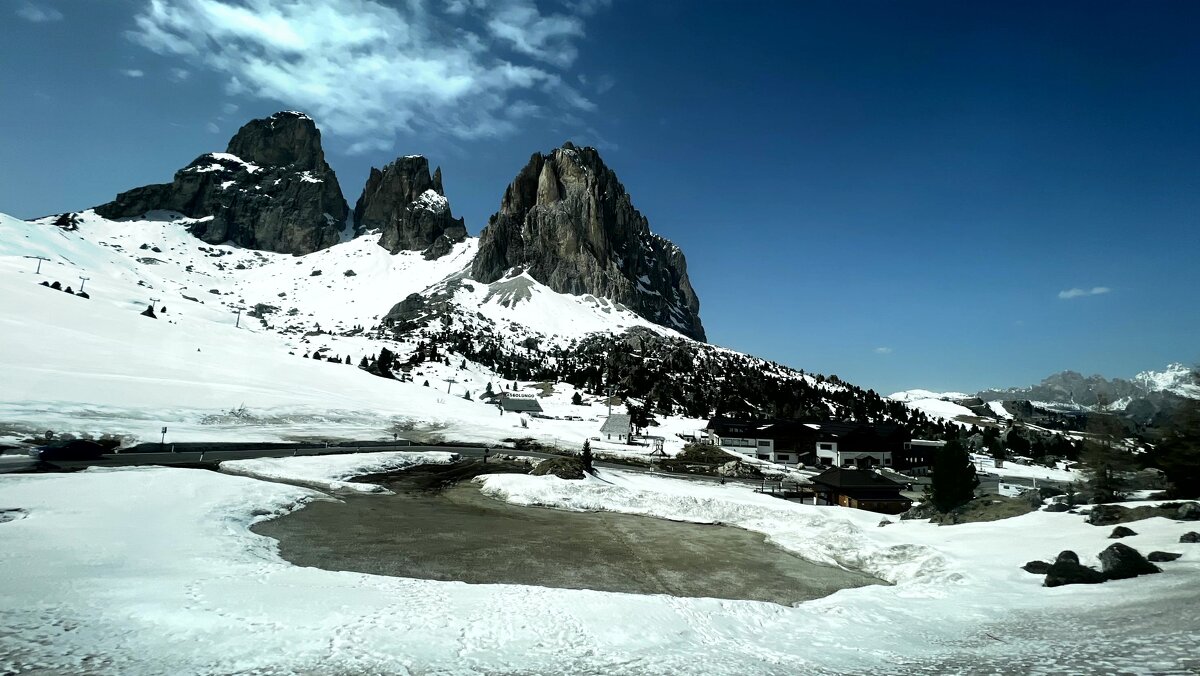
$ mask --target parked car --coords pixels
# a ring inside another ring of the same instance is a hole
[[[91,460],[99,459],[108,449],[100,444],[89,440],[76,439],[68,441],[56,442],[41,446],[29,451],[30,458],[42,461]]]

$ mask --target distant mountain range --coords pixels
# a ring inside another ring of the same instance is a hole
[[[1161,371],[1145,371],[1128,380],[1120,378],[1107,379],[1100,375],[1084,376],[1077,372],[1068,370],[1047,377],[1040,383],[1031,387],[984,390],[977,395],[985,401],[1025,400],[1062,409],[1122,411],[1139,400],[1147,400],[1157,405],[1176,397],[1200,398],[1200,385],[1195,378],[1195,370],[1181,363],[1173,363]]]
[[[919,402],[950,402],[987,415],[995,414],[1000,417],[1040,409],[1053,412],[1119,413],[1143,423],[1152,421],[1159,413],[1174,410],[1184,399],[1200,399],[1200,380],[1195,369],[1180,363],[1171,363],[1164,370],[1142,372],[1130,379],[1115,378],[1109,379],[1099,375],[1085,376],[1077,372],[1068,370],[1049,376],[1034,386],[984,390],[974,395],[956,392],[937,393],[924,390],[909,390],[892,394],[891,399],[915,404]]]

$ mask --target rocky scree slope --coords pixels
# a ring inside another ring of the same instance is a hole
[[[380,230],[379,244],[392,253],[408,250],[422,251],[425,257],[430,260],[441,257],[450,251],[454,244],[466,238],[467,233],[463,219],[453,217],[442,186],[442,176],[440,166],[430,176],[428,160],[422,156],[406,156],[397,159],[382,169],[372,168],[366,184],[354,210],[354,226],[357,234],[370,230]]]
[[[114,201],[95,207],[96,214],[109,219],[136,218],[153,211],[170,211],[201,220],[190,227],[193,234],[209,243],[233,242],[247,248],[302,255],[330,247],[337,243],[350,211],[334,173],[325,160],[319,131],[310,117],[298,112],[280,112],[268,118],[254,120],[244,125],[230,141],[225,153],[210,153],[201,156],[175,174],[172,183],[147,185],[119,194]]]
[[[569,143],[547,154],[535,153],[505,192],[500,208],[480,235],[479,250],[471,269],[472,278],[489,285],[520,269],[556,292],[575,295],[588,294],[613,300],[646,319],[701,341],[706,338],[699,316],[699,301],[688,279],[684,255],[673,243],[650,232],[646,218],[633,207],[629,194],[593,147],[577,148]]]

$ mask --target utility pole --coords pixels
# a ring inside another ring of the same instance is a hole
[[[151,307],[153,308],[157,303],[160,299],[158,298],[150,298]]]
[[[450,378],[448,379],[447,380],[447,394],[449,394],[451,389],[451,384],[458,382],[456,379]]]
[[[237,316],[236,317],[235,324],[235,328],[240,328],[240,315],[242,311],[242,307],[241,309],[240,307],[236,309]]]
[[[81,283],[79,291],[83,293],[85,283],[90,279],[89,277],[79,276]]]
[[[28,255],[24,258],[36,259],[38,260],[37,267],[35,274],[40,274],[40,266],[43,261],[47,262],[51,259],[41,256],[28,256]]]

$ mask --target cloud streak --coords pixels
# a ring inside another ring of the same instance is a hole
[[[345,137],[352,151],[390,148],[397,133],[440,133],[460,140],[509,134],[534,115],[594,110],[594,103],[565,82],[562,71],[573,63],[578,53],[574,43],[585,34],[582,16],[598,8],[593,2],[576,8],[576,15],[543,13],[531,0],[457,0],[432,9],[416,0],[395,7],[372,0],[149,0],[135,18],[135,28],[126,34],[131,40],[159,54],[186,59],[189,67],[206,69],[225,76],[228,93],[270,100],[311,113],[326,131]]]
[[[885,355],[893,353],[893,348],[889,347],[882,346],[880,347],[876,347],[873,351],[877,354]]]
[[[1069,300],[1082,297],[1101,295],[1112,292],[1109,287],[1097,286],[1089,289],[1077,288],[1073,288],[1058,292],[1058,298],[1062,300]]]
[[[15,13],[19,17],[27,21],[35,23],[41,23],[59,21],[63,20],[64,16],[61,12],[50,6],[38,4],[26,1],[20,3]]]

